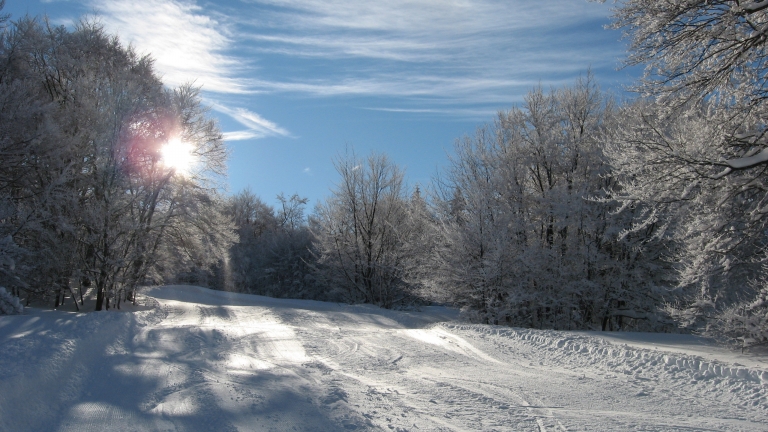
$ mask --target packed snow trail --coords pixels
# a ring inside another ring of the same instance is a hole
[[[355,430],[462,431],[487,430],[559,431],[568,430],[766,430],[768,423],[768,369],[761,357],[746,365],[688,354],[671,342],[656,350],[646,334],[643,344],[615,343],[584,333],[528,330],[461,323],[450,309],[428,308],[420,312],[394,312],[371,307],[267,298],[212,291],[195,287],[162,287],[149,291],[154,308],[130,313],[108,312],[81,314],[29,309],[22,316],[0,316],[0,431],[69,431],[134,430],[190,431],[303,430],[316,431]]]

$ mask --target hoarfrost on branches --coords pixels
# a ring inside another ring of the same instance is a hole
[[[3,287],[0,286],[0,315],[10,315],[23,314],[24,308],[20,301],[18,297],[14,296],[10,293]]]
[[[645,98],[627,105],[623,110],[619,123],[606,140],[607,153],[624,189],[616,196],[626,207],[641,204],[650,208],[634,227],[659,226],[659,236],[669,239],[674,244],[667,255],[677,270],[678,299],[687,298],[671,308],[672,313],[694,328],[733,338],[738,333],[754,335],[740,337],[743,342],[765,343],[768,338],[761,325],[748,324],[766,313],[761,299],[766,285],[763,266],[768,258],[768,198],[765,193],[768,170],[767,110],[768,84],[768,2],[727,0],[703,1],[628,0],[619,4],[614,12],[614,27],[623,29],[631,42],[628,65],[645,65],[645,75],[636,88]]]

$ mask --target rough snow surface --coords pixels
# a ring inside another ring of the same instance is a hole
[[[730,353],[689,336],[618,334],[604,336],[585,333],[527,330],[461,323],[453,310],[429,307],[419,312],[387,311],[367,306],[350,306],[307,301],[279,300],[178,286],[153,289],[146,301],[157,306],[142,311],[77,314],[28,308],[22,316],[0,316],[0,431],[83,431],[126,430],[198,431],[273,430],[372,430],[429,431],[520,430],[546,431],[565,430],[766,430],[768,423],[768,369],[764,358]]]

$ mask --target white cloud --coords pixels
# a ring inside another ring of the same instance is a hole
[[[182,0],[108,0],[104,1],[88,0],[95,9],[99,18],[110,32],[117,33],[123,42],[133,44],[140,53],[150,53],[155,60],[155,65],[167,85],[173,86],[192,81],[211,92],[238,94],[251,92],[247,79],[240,78],[248,64],[227,52],[234,42],[226,33],[226,24],[212,18],[193,2]]]
[[[222,133],[224,141],[239,141],[253,139],[261,138],[265,136],[264,134],[260,134],[252,130],[243,130],[239,131],[235,131],[227,132]]]
[[[248,128],[247,130],[228,132],[224,133],[224,139],[227,141],[233,141],[260,138],[271,136],[275,136],[292,137],[291,133],[287,130],[255,113],[244,108],[230,108],[219,103],[214,102],[211,107],[217,111],[227,115],[242,125]]]
[[[369,77],[341,78],[331,76],[320,78],[307,78],[303,81],[283,81],[257,80],[253,82],[254,88],[267,92],[286,92],[303,93],[320,97],[341,95],[438,98],[443,101],[450,101],[480,103],[493,103],[510,100],[510,89],[521,89],[521,93],[525,93],[541,81],[533,79],[527,80],[508,77],[486,77],[470,75],[457,76],[418,75],[409,70],[396,73],[375,75]]]
[[[198,3],[194,0],[83,0],[97,9],[108,29],[156,58],[156,65],[167,84],[174,85],[193,80],[209,92],[232,94],[268,92],[330,97],[351,95],[394,98],[418,104],[409,108],[456,115],[469,104],[473,111],[510,103],[539,83],[548,86],[568,82],[591,66],[599,78],[601,71],[612,72],[624,51],[618,43],[606,47],[606,41],[621,35],[601,28],[608,15],[608,5],[580,0],[549,0],[541,3],[528,0],[403,0],[372,2],[353,0],[245,0],[228,3]],[[263,119],[233,110],[228,114],[255,127],[248,131],[289,136],[287,132]],[[247,131],[229,133],[233,139],[247,136]]]
[[[305,57],[328,58],[328,57],[341,58],[345,57],[350,58],[359,57],[389,60],[419,62],[441,60],[445,60],[445,54],[434,50],[434,45],[416,40],[399,39],[392,39],[388,40],[381,37],[370,35],[365,35],[343,38],[332,36],[273,35],[259,34],[248,35],[248,39],[260,44],[259,51],[270,53],[274,53]]]
[[[522,98],[506,98],[503,102],[503,106],[483,108],[476,109],[455,107],[451,108],[414,108],[380,107],[364,107],[365,110],[396,113],[400,113],[445,115],[464,118],[473,118],[481,120],[486,120],[493,117],[501,108],[505,108],[511,103],[516,103],[522,101]]]
[[[261,21],[271,21],[282,15],[291,16],[292,27],[310,29],[326,28],[359,29],[378,31],[426,32],[433,33],[438,30],[453,33],[466,33],[491,28],[534,27],[546,20],[559,21],[564,17],[572,19],[575,15],[593,13],[595,9],[571,0],[549,0],[545,2],[531,2],[527,0],[447,0],[437,3],[433,0],[390,0],[386,2],[362,2],[357,0],[251,0],[251,3],[269,6],[268,15]]]
[[[243,14],[238,20],[244,39],[253,42],[249,48],[255,55],[267,58],[289,58],[297,67],[277,76],[263,75],[252,84],[258,89],[270,92],[295,92],[317,96],[360,95],[408,98],[432,98],[425,105],[452,100],[459,104],[474,103],[494,104],[525,93],[541,81],[545,86],[568,82],[591,66],[593,70],[613,70],[624,49],[617,44],[606,50],[605,37],[618,39],[620,34],[600,28],[608,14],[608,5],[572,0],[549,0],[545,2],[533,2],[529,0],[446,0],[436,4],[434,0],[393,0],[385,2],[363,2],[356,0],[249,0],[251,13]],[[313,64],[333,61],[333,67],[315,68]]]

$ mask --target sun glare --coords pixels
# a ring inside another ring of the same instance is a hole
[[[183,174],[188,173],[191,168],[194,161],[194,157],[192,153],[192,149],[191,145],[177,138],[175,138],[167,142],[161,149],[162,161],[164,165],[175,170],[176,173]]]

